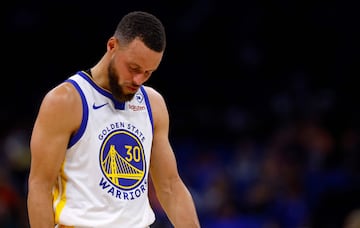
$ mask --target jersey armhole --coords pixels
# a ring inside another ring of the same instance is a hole
[[[69,148],[75,144],[81,137],[84,134],[86,126],[88,121],[88,117],[89,113],[88,106],[85,96],[82,90],[76,81],[75,81],[71,79],[67,79],[66,82],[68,82],[72,84],[78,92],[81,98],[82,104],[82,119],[79,130],[73,135],[71,137],[69,141],[68,148]]]

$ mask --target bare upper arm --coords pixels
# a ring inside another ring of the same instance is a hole
[[[151,155],[151,159],[150,168],[151,176],[153,180],[155,188],[157,188],[160,186],[165,186],[171,182],[169,181],[179,178],[175,156],[171,145],[168,138],[169,132],[169,116],[167,106],[164,99],[160,93],[151,88],[147,87],[146,90],[148,94],[150,100],[154,122],[154,134],[152,151]]]
[[[30,142],[31,158],[30,182],[40,182],[43,184],[48,184],[49,189],[51,187],[61,167],[65,154],[70,136],[74,133],[79,126],[81,121],[82,112],[81,105],[81,98],[73,86],[69,83],[63,83],[50,91],[46,94],[41,104],[33,129]]]

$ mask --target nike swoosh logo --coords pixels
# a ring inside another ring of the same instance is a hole
[[[98,109],[108,104],[109,103],[100,104],[102,105],[96,105],[94,102],[93,107],[93,109]]]

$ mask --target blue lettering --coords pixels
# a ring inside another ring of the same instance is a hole
[[[121,198],[121,191],[119,190],[117,190],[116,194],[116,198],[122,199]]]
[[[99,141],[100,140],[104,140],[105,137],[111,132],[117,129],[125,129],[129,130],[139,137],[142,140],[140,141],[145,141],[145,138],[142,132],[133,125],[129,123],[125,124],[124,122],[114,122],[116,123],[112,123],[108,126],[101,130],[101,132],[98,136]]]
[[[108,193],[111,193],[114,197],[114,187],[111,187],[108,191]]]
[[[98,185],[102,187],[102,189],[107,189],[107,193],[112,196],[118,199],[130,200],[134,200],[142,196],[142,194],[147,194],[147,190],[146,185],[147,187],[147,182],[145,179],[144,182],[140,186],[133,191],[129,191],[125,192],[120,190],[113,186],[108,182],[106,180],[104,177],[102,177]]]
[[[139,189],[136,189],[135,191],[135,195],[137,198],[140,197],[141,193]]]
[[[131,200],[133,200],[134,199],[133,192],[129,192],[131,196]]]
[[[140,188],[142,192],[143,193],[144,193],[146,189],[145,190],[145,185],[141,185]]]
[[[99,184],[101,186],[102,186],[103,189],[105,189],[111,186],[110,185],[110,184],[107,183],[104,179],[105,178],[102,178]]]

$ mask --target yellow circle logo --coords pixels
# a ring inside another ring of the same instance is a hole
[[[146,168],[145,157],[143,147],[138,138],[133,134],[127,131],[123,130],[118,130],[109,134],[105,139],[101,147],[100,158],[101,168],[108,181],[117,187],[123,190],[129,190],[137,187],[141,182],[145,176]]]

